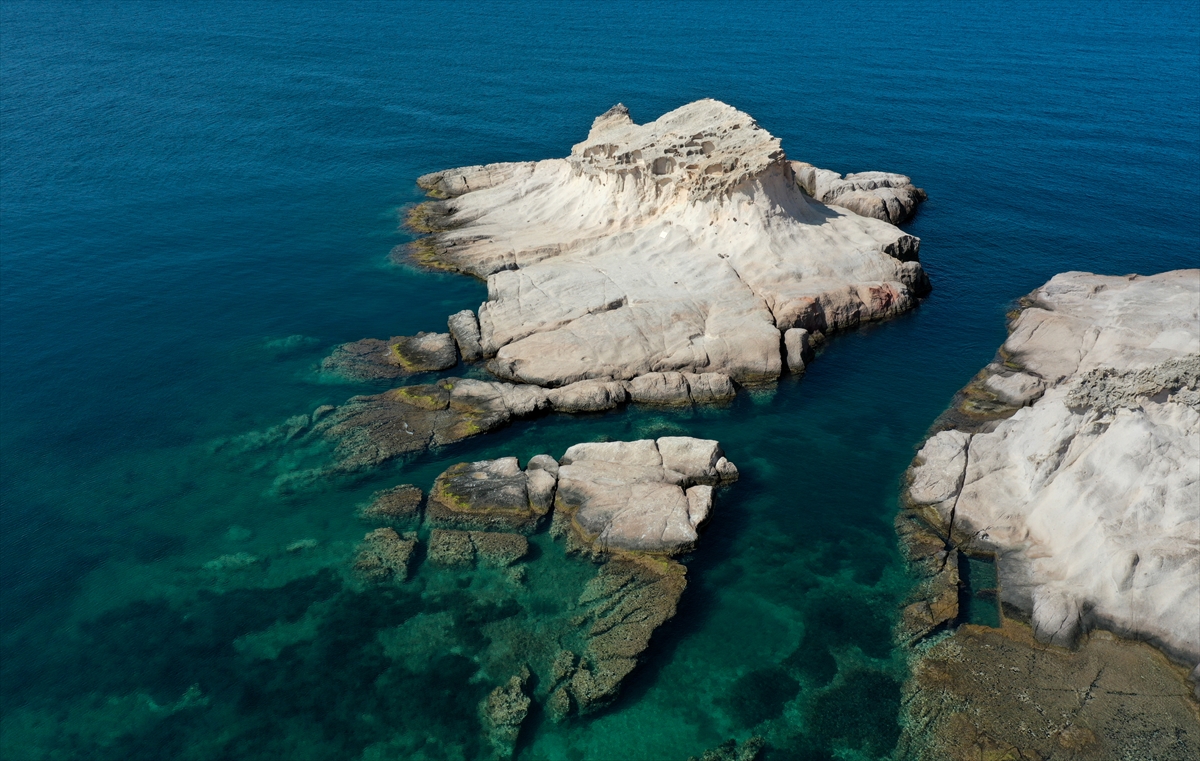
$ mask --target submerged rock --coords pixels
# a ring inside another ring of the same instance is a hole
[[[688,761],[757,761],[766,745],[765,739],[757,736],[753,736],[740,743],[734,739],[730,739],[716,747],[706,751],[699,757],[689,757]]]
[[[429,561],[435,565],[448,567],[459,566],[474,566],[476,562],[493,567],[505,567],[513,564],[525,556],[529,549],[528,540],[520,534],[479,531],[460,531],[434,528],[429,539]]]
[[[403,484],[373,494],[371,502],[360,509],[358,513],[360,519],[371,523],[394,524],[404,524],[413,522],[419,519],[423,494],[420,489],[410,484]]]
[[[574,710],[583,715],[606,705],[614,699],[622,681],[637,665],[639,656],[645,651],[655,630],[675,614],[678,601],[686,585],[686,570],[679,562],[632,556],[619,556],[607,561],[579,597],[579,604],[583,611],[574,621],[586,634],[586,645],[581,659],[576,664],[574,654],[564,651],[555,662],[555,673],[548,705],[552,718],[561,719]]]
[[[497,758],[510,760],[514,753],[521,726],[527,715],[532,701],[525,691],[531,675],[528,668],[523,668],[520,673],[511,677],[507,684],[496,688],[489,694],[482,707],[482,711],[489,730],[488,738]]]
[[[645,125],[636,125],[622,105],[597,118],[588,136],[563,159],[457,168],[420,177],[418,184],[440,200],[421,205],[408,216],[411,228],[431,234],[413,244],[417,260],[488,279],[488,300],[479,309],[480,346],[492,373],[507,380],[558,388],[581,380],[622,381],[654,373],[718,373],[742,384],[776,379],[782,370],[781,333],[795,327],[825,333],[907,311],[929,287],[917,258],[919,241],[882,220],[904,217],[923,195],[901,176],[871,173],[844,178],[836,195],[840,206],[825,206],[803,190],[796,164],[787,160],[778,142],[748,115],[713,99],[687,104]],[[649,399],[682,400],[677,382],[647,391]]]
[[[417,546],[416,533],[407,533],[402,536],[391,528],[379,528],[367,534],[359,546],[353,568],[359,578],[369,583],[402,582],[408,578],[409,563]]]
[[[1094,632],[1074,652],[1036,642],[1026,626],[1007,620],[1000,629],[967,625],[923,649],[904,688],[902,732],[895,757],[923,761],[975,761],[979,759],[1192,759],[1200,757],[1200,724],[1182,670],[1144,643],[1123,641],[1106,632]]]
[[[1195,475],[1200,446],[1200,269],[1149,276],[1108,277],[1079,273],[1059,275],[1030,295],[999,355],[1005,371],[1029,377],[1024,386],[1044,389],[1036,399],[1022,397],[1020,410],[996,395],[990,417],[974,412],[975,424],[950,416],[957,428],[939,432],[925,444],[911,470],[908,498],[953,543],[971,551],[997,554],[1002,601],[1031,615],[1035,632],[1045,641],[1069,646],[1081,632],[1096,626],[1150,641],[1192,665],[1200,662],[1200,482]],[[997,362],[972,384],[987,389]]]

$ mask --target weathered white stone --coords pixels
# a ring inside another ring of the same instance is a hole
[[[593,412],[611,409],[623,404],[628,396],[625,385],[620,382],[589,380],[578,382],[549,391],[547,395],[550,404],[557,412]]]
[[[809,332],[802,328],[791,328],[784,332],[784,341],[787,363],[790,371],[797,374],[805,371],[807,362],[812,358],[812,352]]]
[[[689,394],[689,384],[682,373],[674,372],[665,373],[649,373],[636,377],[629,382],[629,391],[632,401],[647,404],[684,405],[691,404],[691,398]]]
[[[818,168],[803,162],[791,162],[800,186],[813,197],[827,204],[841,206],[863,216],[871,217],[896,224],[906,221],[915,213],[918,204],[927,199],[924,191],[912,185],[910,178],[904,175],[881,172],[867,172],[848,174],[844,177],[832,171]]]
[[[988,376],[984,382],[984,386],[990,391],[994,393],[1000,401],[1013,406],[1023,406],[1037,398],[1044,392],[1046,383],[1040,378],[1025,372],[1007,373],[999,372]]]
[[[701,404],[725,401],[731,399],[736,395],[736,391],[729,377],[720,373],[704,373],[700,374],[684,373],[683,375],[688,384],[690,397],[694,403]]]
[[[464,361],[476,361],[482,358],[482,352],[479,325],[475,313],[470,310],[464,310],[448,317],[448,327],[453,338]]]
[[[656,440],[578,444],[567,450],[560,466],[556,501],[559,508],[572,516],[573,523],[584,539],[601,549],[621,549],[671,554],[692,549],[697,538],[696,529],[710,514],[712,501],[712,484],[721,481],[719,463],[729,472],[730,463],[721,456],[718,442],[684,437],[664,437]]]
[[[1200,269],[1143,277],[1105,277],[1080,273],[1060,274],[1029,297],[1033,305],[1018,317],[1004,350],[1046,389],[1043,395],[988,431],[940,433],[926,443],[912,472],[910,496],[917,503],[938,504],[946,520],[952,503],[955,535],[972,537],[975,547],[997,551],[1002,599],[1031,612],[1035,633],[1043,640],[1069,645],[1081,630],[1095,625],[1148,640],[1189,663],[1200,663],[1200,402]]]
[[[803,192],[778,142],[745,113],[711,99],[685,105],[645,125],[636,125],[620,105],[596,120],[588,136],[564,159],[455,169],[424,176],[418,182],[435,196],[447,197],[434,216],[443,223],[431,240],[438,262],[488,279],[488,300],[479,309],[482,348],[492,372],[503,379],[556,387],[589,378],[626,380],[659,372],[720,373],[741,383],[768,380],[781,374],[780,331],[795,327],[827,332],[910,309],[928,283],[916,260],[918,240],[883,221],[822,204]],[[899,188],[896,182],[863,175],[852,181],[858,189]]]

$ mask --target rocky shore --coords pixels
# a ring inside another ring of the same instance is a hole
[[[975,758],[985,751],[1013,758],[1114,758],[1137,749],[1155,758],[1190,758],[1200,751],[1200,715],[1184,675],[1200,676],[1200,331],[1200,269],[1146,276],[1107,277],[1075,272],[1057,276],[1023,300],[996,359],[964,388],[913,462],[897,527],[913,565],[924,578],[915,599],[904,611],[904,636],[917,647],[906,705],[908,741],[928,758]],[[1006,620],[997,629],[963,625],[959,603],[974,594],[960,573],[970,556],[995,563],[997,594]],[[1029,718],[1031,699],[1044,721]],[[1142,642],[1151,644],[1175,663],[1161,659]],[[1061,671],[1062,682],[1046,677]]]

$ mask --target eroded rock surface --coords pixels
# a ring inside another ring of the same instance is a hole
[[[883,172],[870,172],[854,173],[843,176],[829,170],[818,168],[803,162],[792,162],[791,165],[801,187],[812,197],[826,204],[840,206],[862,216],[870,217],[894,224],[900,224],[909,220],[915,212],[918,205],[927,198],[926,193],[913,185],[908,176]]]
[[[513,676],[505,685],[495,688],[489,695],[481,708],[488,730],[488,738],[497,758],[508,759],[513,756],[521,725],[528,714],[532,701],[526,693],[526,686],[531,676],[529,669],[524,667],[519,674]]]
[[[909,310],[929,287],[917,258],[919,240],[874,216],[893,218],[895,208],[910,210],[920,192],[891,175],[872,173],[844,178],[851,190],[838,194],[839,206],[826,206],[804,191],[779,142],[744,113],[711,99],[685,105],[645,125],[636,125],[622,105],[597,118],[589,134],[566,158],[459,168],[426,175],[417,182],[439,201],[422,204],[409,215],[410,227],[431,234],[414,245],[419,261],[487,278],[489,296],[478,312],[481,350],[491,372],[503,379],[556,388],[583,380],[628,380],[654,373],[718,373],[741,383],[775,379],[783,367],[781,332],[796,328],[825,333]],[[677,387],[661,386],[669,398],[681,397]]]
[[[725,458],[717,441],[680,437],[663,437],[657,440],[579,444],[567,449],[559,469],[556,508],[585,543],[601,548],[672,554],[691,550],[697,539],[697,530],[711,510],[712,485],[735,480],[738,470]]]
[[[1193,666],[1200,661],[1200,360],[1200,269],[1146,276],[1108,277],[1079,273],[1060,274],[1028,297],[1025,308],[1015,319],[999,357],[963,394],[960,405],[944,420],[954,427],[930,437],[911,468],[908,495],[914,513],[963,551],[996,554],[1002,601],[1030,616],[1038,640],[1068,646],[1091,627],[1098,627],[1154,643],[1172,656]]]

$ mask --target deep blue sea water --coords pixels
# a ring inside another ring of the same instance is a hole
[[[901,475],[928,425],[999,346],[1011,303],[1061,270],[1152,273],[1200,262],[1200,3],[909,2],[875,3],[31,3],[3,0],[0,9],[0,749],[3,759],[114,758],[486,758],[475,707],[494,684],[476,671],[514,613],[469,579],[426,576],[388,593],[345,589],[339,572],[364,529],[353,508],[375,489],[409,480],[423,487],[456,460],[562,451],[576,441],[684,432],[720,439],[744,478],[724,495],[693,559],[679,616],[660,631],[615,706],[592,718],[555,725],[534,712],[517,748],[521,759],[681,759],[732,737],[767,736],[767,759],[887,757],[894,742],[903,656],[892,649],[889,628],[908,584],[891,529]],[[288,453],[211,454],[213,441],[260,430],[371,388],[325,381],[314,368],[336,343],[444,328],[446,315],[484,299],[483,283],[389,264],[402,208],[420,198],[413,179],[439,167],[564,156],[599,113],[622,101],[640,123],[698,97],[717,97],[753,115],[795,158],[840,171],[884,170],[908,173],[931,197],[911,224],[935,292],[914,314],[835,338],[803,379],[741,397],[730,409],[669,413],[635,408],[603,416],[539,418],[352,483],[281,495],[271,484],[296,463]],[[520,604],[533,611],[565,603],[584,572],[548,548]],[[241,576],[204,569],[206,561],[241,551],[261,559]],[[280,549],[302,538],[320,543],[307,554]]]

